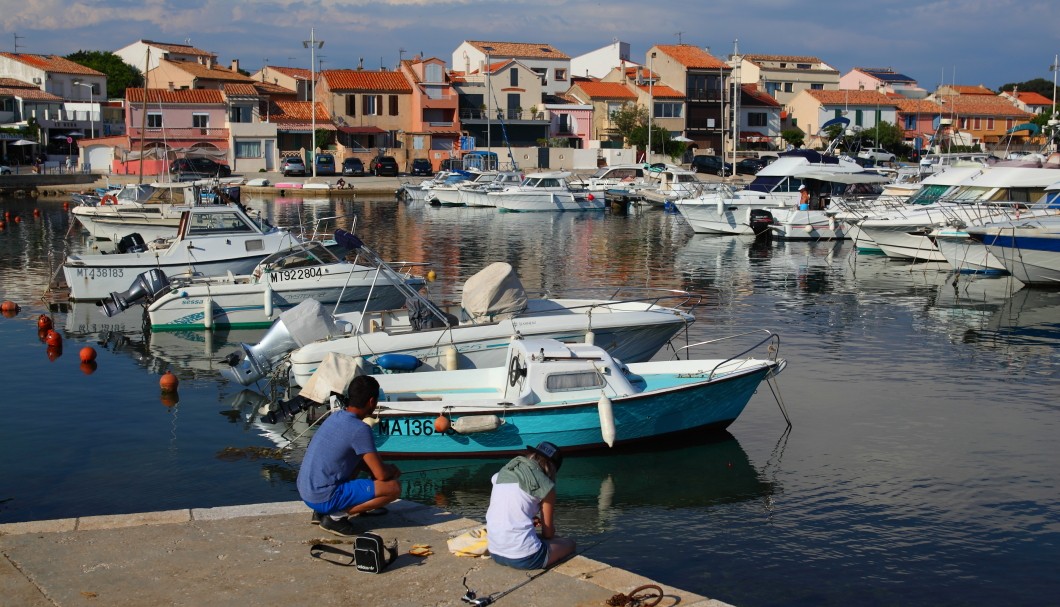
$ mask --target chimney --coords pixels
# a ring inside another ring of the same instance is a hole
[[[235,73],[239,73],[239,60],[234,58],[231,62],[231,71]]]
[[[210,56],[205,58],[205,66],[209,69],[213,69],[214,63],[214,57]]]

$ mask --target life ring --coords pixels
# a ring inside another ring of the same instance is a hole
[[[115,195],[111,194],[106,194],[101,198],[100,205],[107,205],[111,204],[115,205],[119,203]]]

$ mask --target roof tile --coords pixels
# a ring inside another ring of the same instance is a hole
[[[399,93],[412,93],[412,88],[405,75],[396,71],[374,71],[341,69],[343,70],[326,70],[320,73],[331,91],[347,90],[354,91],[365,91]]]
[[[184,104],[224,104],[224,99],[221,91],[214,89],[179,89],[173,90],[152,88],[147,90],[147,103]],[[130,103],[144,103],[144,88],[126,88],[126,101]]]
[[[63,57],[55,55],[36,55],[20,53],[6,53],[0,53],[2,56],[35,68],[54,73],[75,74],[81,75],[104,76],[104,74],[88,67],[79,64]]]
[[[501,57],[528,58],[570,59],[569,56],[547,43],[525,43],[478,41],[465,41],[481,52]]]
[[[615,82],[594,82],[589,81],[578,83],[576,86],[592,99],[636,99],[636,95],[624,84]]]
[[[670,56],[687,68],[696,69],[707,69],[728,68],[729,66],[703,49],[692,45],[684,44],[677,45],[657,45],[653,47]]]

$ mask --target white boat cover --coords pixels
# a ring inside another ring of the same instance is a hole
[[[280,320],[284,325],[292,339],[301,347],[318,340],[341,334],[333,316],[316,300],[308,299],[292,308],[281,313]]]
[[[332,393],[345,395],[350,382],[356,375],[369,373],[369,369],[362,357],[354,357],[334,352],[328,352],[321,363],[300,392],[300,396],[321,404],[327,404]]]
[[[523,312],[527,307],[527,296],[519,278],[510,264],[496,261],[469,278],[464,285],[461,304],[464,310],[474,322],[495,320]]]

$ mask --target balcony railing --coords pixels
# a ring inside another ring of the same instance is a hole
[[[129,128],[129,137],[138,139],[142,138],[146,140],[227,140],[229,136],[229,129],[225,128],[170,128],[150,128],[146,129],[134,128]]]
[[[460,115],[461,121],[472,121],[501,120],[546,121],[544,112],[539,111],[535,112],[531,112],[527,110],[509,109],[496,109],[495,107],[489,117],[486,110],[460,109]]]

